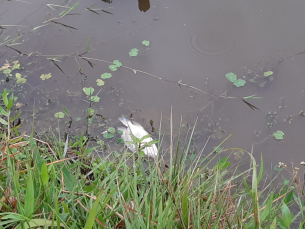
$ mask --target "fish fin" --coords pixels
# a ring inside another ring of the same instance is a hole
[[[128,122],[130,122],[130,120],[129,120],[122,115],[122,116],[118,118],[120,122],[121,121],[126,127],[128,126]]]

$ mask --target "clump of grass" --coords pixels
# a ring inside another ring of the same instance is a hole
[[[279,228],[289,228],[298,218],[304,214],[304,201],[303,194],[296,194],[295,189],[287,185],[278,190],[270,190],[259,188],[263,175],[263,166],[262,159],[259,172],[255,159],[251,156],[252,166],[248,170],[238,174],[230,173],[230,163],[225,156],[209,168],[221,152],[216,155],[212,152],[202,160],[200,153],[189,165],[187,158],[194,129],[193,127],[184,147],[180,148],[182,141],[179,137],[175,142],[171,136],[171,144],[169,148],[170,160],[170,165],[166,167],[161,156],[153,161],[143,158],[139,148],[139,153],[133,154],[125,152],[121,154],[110,154],[105,158],[91,156],[97,148],[88,146],[86,139],[83,135],[75,142],[65,142],[50,135],[48,142],[37,139],[33,135],[29,136],[19,133],[12,123],[14,122],[13,97],[8,98],[6,90],[2,95],[4,104],[0,109],[3,118],[1,122],[3,126],[0,144],[2,156],[0,160],[0,228],[155,228]],[[299,212],[293,213],[289,208],[294,199],[300,208]],[[298,224],[303,225],[304,221]]]

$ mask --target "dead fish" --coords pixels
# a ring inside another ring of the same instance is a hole
[[[121,136],[122,139],[124,140],[125,144],[129,149],[130,150],[135,153],[137,151],[137,147],[140,147],[128,142],[133,142],[131,135],[130,136],[131,132],[136,138],[140,139],[150,134],[145,130],[141,124],[135,122],[130,120],[123,116],[117,118],[123,123],[125,127],[118,127],[118,131],[119,130],[123,132]],[[144,148],[143,151],[145,155],[151,157],[155,158],[158,154],[158,150],[155,144],[152,145]],[[142,141],[144,144],[153,141],[152,137],[147,137],[149,138],[146,138]]]

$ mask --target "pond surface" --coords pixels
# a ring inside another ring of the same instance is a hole
[[[0,1],[0,67],[4,66],[1,71],[1,91],[5,88],[14,90],[22,110],[24,129],[32,126],[32,116],[35,116],[34,126],[40,131],[58,127],[66,130],[71,123],[70,134],[86,131],[96,138],[108,142],[102,135],[108,128],[120,126],[116,117],[121,115],[132,116],[136,121],[141,123],[147,130],[151,130],[150,120],[154,122],[155,131],[159,131],[159,123],[162,112],[162,131],[167,142],[170,131],[169,121],[172,107],[174,126],[174,134],[178,132],[181,115],[184,126],[181,131],[187,132],[187,128],[193,126],[198,116],[193,145],[197,154],[209,138],[206,149],[208,153],[228,136],[233,135],[221,146],[227,148],[241,148],[249,150],[254,146],[253,154],[258,158],[262,152],[266,164],[282,162],[298,166],[304,159],[305,117],[298,114],[304,109],[305,99],[305,2],[298,0],[289,1],[281,0],[258,1],[222,0],[156,0],[152,1],[132,0],[94,1],[50,1],[32,0],[30,1]],[[244,86],[236,87],[226,78],[226,74],[231,72],[246,82]],[[83,91],[83,87],[95,89],[93,94],[100,98],[98,102],[92,103]],[[62,119],[54,117],[57,112],[64,112],[63,105],[73,119],[72,123],[67,115]],[[112,72],[109,67],[115,59],[124,65]],[[284,131],[284,140],[277,140],[271,135],[278,130]],[[89,106],[94,109],[92,122],[88,128],[87,122]],[[138,55],[133,57],[128,54],[133,49],[138,49]],[[112,78],[100,79],[103,73],[111,73]],[[19,61],[21,69],[13,69],[14,61]],[[234,150],[236,161],[240,160],[240,153]],[[142,45],[142,41],[150,41],[149,46]],[[241,99],[253,95],[260,98]],[[112,142],[117,141],[117,135]],[[4,72],[7,68],[12,71]]]

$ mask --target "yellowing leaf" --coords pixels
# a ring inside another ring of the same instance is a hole
[[[48,79],[52,77],[51,73],[47,74],[43,74],[39,77],[43,80],[44,80]]]

